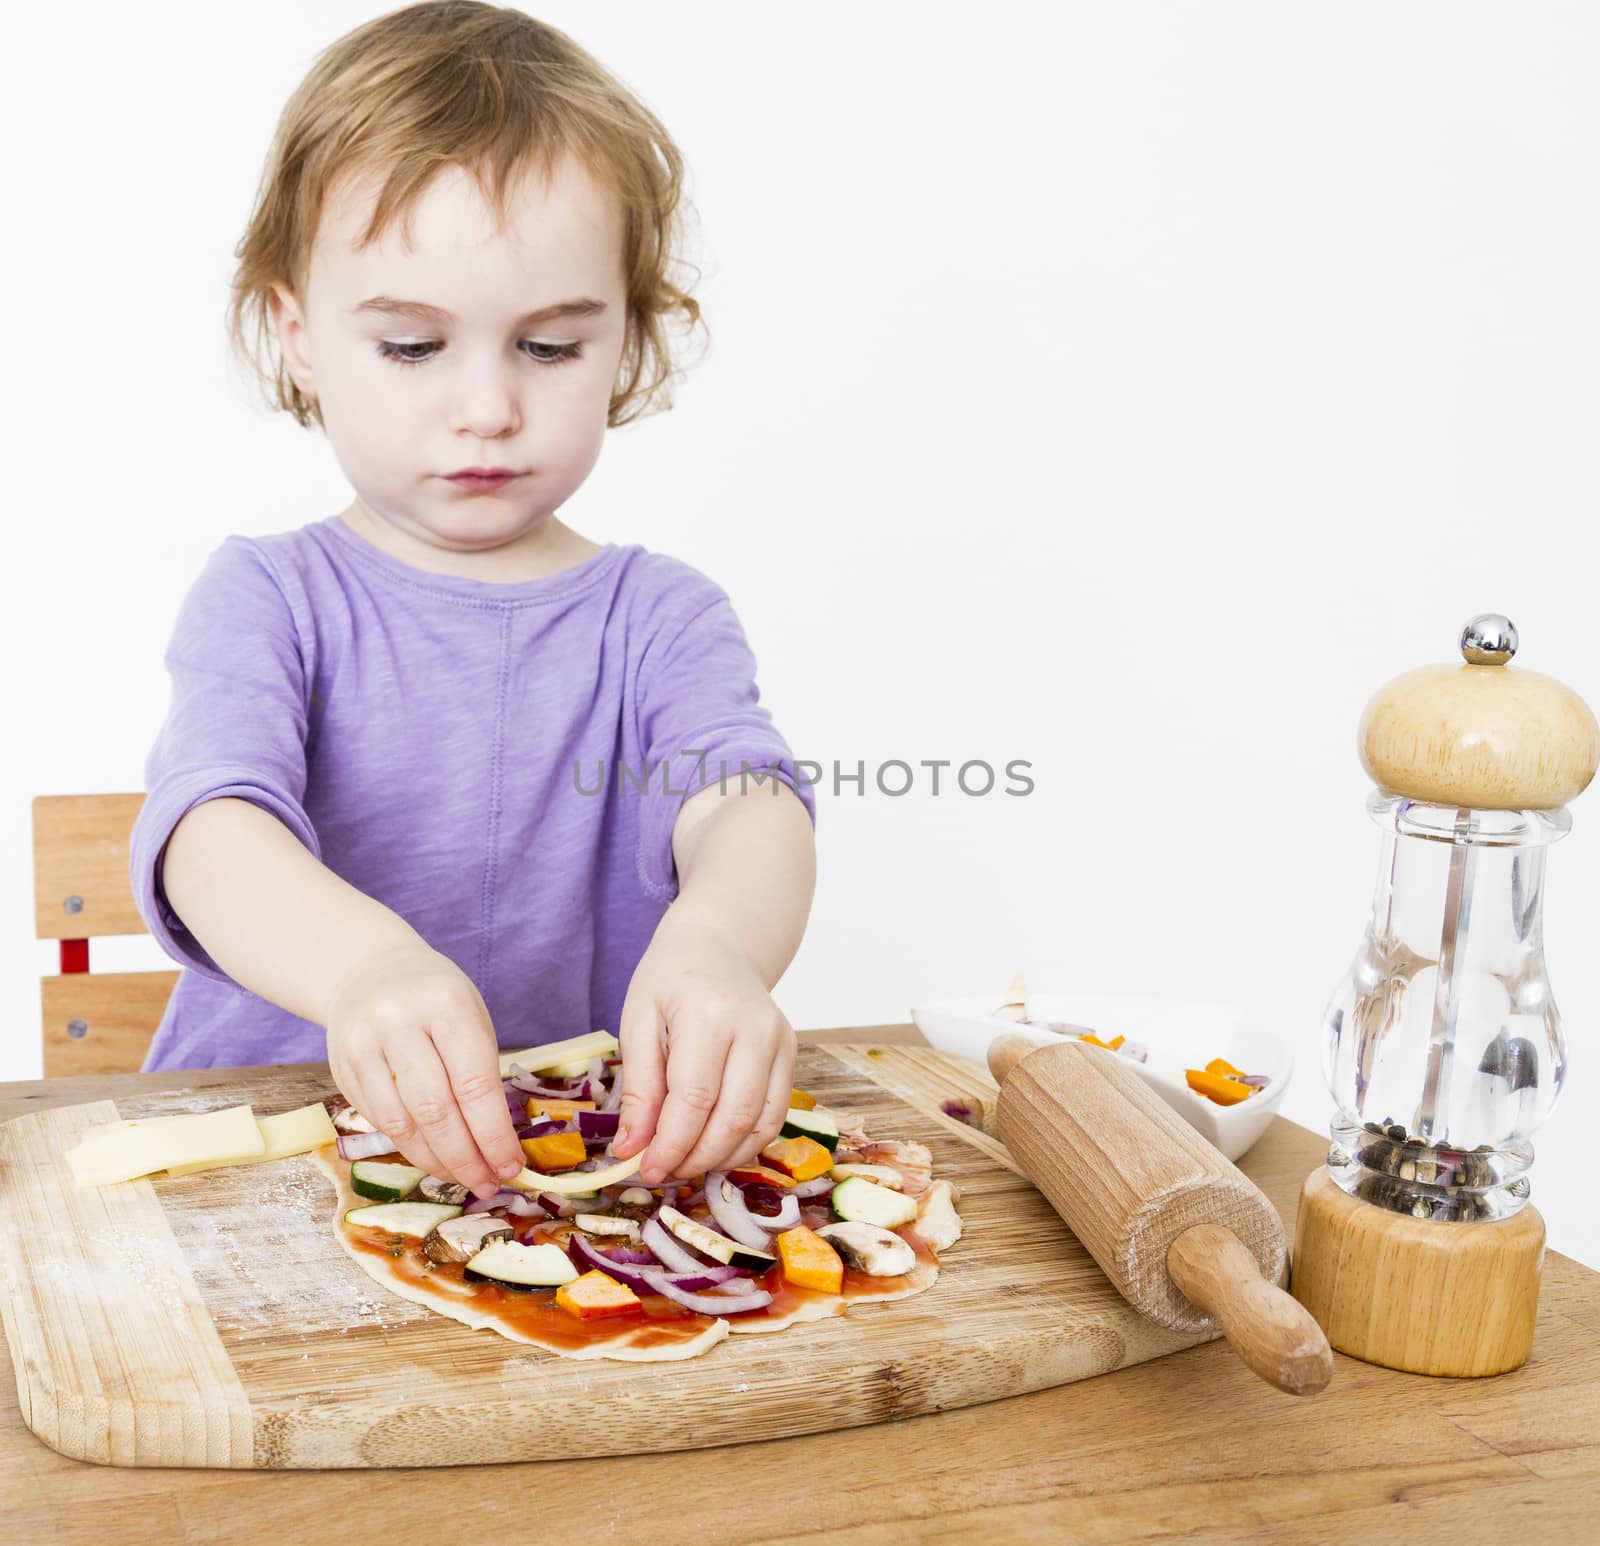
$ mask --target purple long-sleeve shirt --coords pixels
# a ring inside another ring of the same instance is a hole
[[[677,888],[670,833],[685,794],[750,768],[792,787],[815,821],[813,794],[757,693],[754,659],[726,593],[690,565],[639,546],[608,545],[580,565],[548,578],[498,584],[420,571],[377,548],[334,516],[277,536],[225,539],[184,599],[165,660],[173,685],[170,709],[146,764],[147,799],[131,835],[130,867],[136,901],[149,930],[184,967],[143,1066],[144,1070],[325,1060],[326,1030],[240,987],[218,967],[169,906],[160,881],[164,845],[183,814],[209,798],[242,797],[271,813],[329,868],[400,915],[471,978],[484,998],[502,1048],[535,1045],[600,1028],[616,1030],[629,979]]]

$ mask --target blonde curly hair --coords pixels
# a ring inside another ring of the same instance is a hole
[[[467,169],[504,226],[509,195],[530,171],[548,175],[569,153],[616,198],[623,216],[627,317],[623,351],[608,410],[607,425],[616,426],[671,406],[669,383],[682,372],[669,347],[668,324],[677,319],[685,336],[702,324],[699,304],[672,276],[680,268],[694,269],[677,252],[683,236],[683,159],[661,122],[632,93],[564,33],[516,9],[469,0],[424,0],[360,25],[322,52],[283,108],[245,233],[236,247],[227,317],[230,340],[264,390],[269,406],[286,410],[303,426],[323,425],[319,404],[296,387],[283,362],[269,300],[275,282],[302,296],[314,240],[328,191],[345,175],[380,174],[382,185],[358,248],[379,239],[396,218],[408,233],[410,214],[433,177],[448,165]]]

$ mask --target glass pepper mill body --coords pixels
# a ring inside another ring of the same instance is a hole
[[[1566,1042],[1546,974],[1541,935],[1545,848],[1571,828],[1565,810],[1483,810],[1419,802],[1380,790],[1368,797],[1368,810],[1384,831],[1376,887],[1366,934],[1324,1013],[1324,1072],[1338,1106],[1327,1165],[1335,1181],[1354,1197],[1413,1217],[1453,1222],[1506,1217],[1522,1206],[1529,1194],[1530,1136],[1556,1104],[1566,1075]]]
[[[1531,1349],[1545,1250],[1544,1222],[1530,1199],[1531,1135],[1551,1113],[1567,1076],[1567,1047],[1544,965],[1542,905],[1546,852],[1571,826],[1565,805],[1590,784],[1600,760],[1600,726],[1579,696],[1552,678],[1508,665],[1517,647],[1516,631],[1503,616],[1472,618],[1459,638],[1465,664],[1426,666],[1397,677],[1368,703],[1358,736],[1363,765],[1376,785],[1367,805],[1383,836],[1368,928],[1324,1012],[1324,1072],[1336,1103],[1328,1160],[1306,1178],[1296,1219],[1290,1288],[1339,1351],[1385,1366],[1429,1375],[1483,1376],[1519,1367]]]

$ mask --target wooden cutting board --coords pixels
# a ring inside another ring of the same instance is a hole
[[[313,1069],[252,1072],[237,1084],[44,1110],[0,1124],[0,1215],[8,1221],[8,1249],[0,1254],[0,1302],[25,1422],[49,1446],[72,1457],[120,1466],[291,1468],[433,1466],[688,1449],[864,1425],[986,1401],[1094,1376],[1209,1339],[1162,1332],[1121,1298],[993,1135],[996,1088],[986,1072],[967,1060],[919,1047],[801,1046],[796,1081],[876,1137],[921,1140],[960,1190],[965,1236],[942,1254],[940,1279],[927,1293],[766,1336],[732,1336],[696,1360],[654,1364],[562,1360],[388,1295],[345,1255],[332,1235],[333,1187],[302,1157],[78,1192],[63,1156],[90,1127],[118,1120],[250,1103],[263,1116],[333,1094]],[[989,1130],[975,1130],[940,1111],[951,1097],[974,1103]]]

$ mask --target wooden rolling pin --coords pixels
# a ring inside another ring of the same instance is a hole
[[[1179,1332],[1221,1331],[1242,1360],[1267,1382],[1290,1394],[1313,1395],[1328,1385],[1333,1357],[1326,1336],[1307,1310],[1279,1286],[1287,1277],[1287,1244],[1279,1215],[1263,1193],[1112,1055],[1075,1040],[1038,1046],[1019,1036],[1003,1034],[990,1045],[987,1062],[1000,1088],[998,1122],[1005,1145],[1129,1303],[1162,1326]]]

